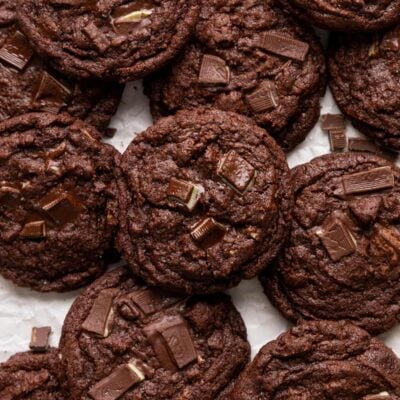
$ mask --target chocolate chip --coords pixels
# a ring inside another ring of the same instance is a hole
[[[41,328],[34,327],[33,329],[32,327],[31,341],[29,346],[32,351],[37,352],[44,352],[48,350],[49,346],[49,337],[51,333],[51,327],[39,327]]]
[[[41,204],[42,208],[56,224],[60,225],[64,225],[75,220],[80,213],[80,204],[71,194],[67,193],[50,193],[41,200]]]
[[[356,248],[356,241],[347,225],[343,221],[336,217],[328,217],[324,223],[321,229],[317,231],[317,234],[320,238],[331,259],[336,262],[346,256],[355,252]]]
[[[0,59],[13,66],[19,70],[23,70],[33,56],[34,52],[25,36],[19,31],[16,31],[13,35],[8,38],[0,49]]]
[[[194,209],[201,195],[204,191],[203,187],[180,179],[172,178],[169,184],[167,191],[167,196],[171,199],[177,201],[182,204],[185,205],[188,210],[191,211]]]
[[[115,8],[112,14],[112,18],[113,26],[115,31],[120,34],[127,35],[145,19],[149,17],[154,11],[154,5],[153,1],[147,0],[138,0],[119,7]]]
[[[347,138],[346,133],[344,129],[332,129],[327,133],[329,133],[330,147],[332,152],[344,150],[347,146]]]
[[[382,204],[382,198],[377,196],[373,197],[368,197],[356,199],[349,202],[349,207],[351,211],[360,222],[364,225],[368,225],[374,223],[377,218],[379,214],[380,208]]]
[[[225,183],[232,189],[239,194],[242,195],[249,189],[254,181],[256,174],[256,169],[235,151],[233,150],[224,155],[220,161],[217,168],[217,174],[222,180]]]
[[[225,226],[215,221],[213,218],[205,217],[200,221],[192,227],[191,236],[196,243],[203,249],[207,249],[215,245],[220,242],[223,238],[227,230]]]
[[[110,327],[112,322],[113,316],[113,311],[112,307],[114,299],[116,292],[114,289],[106,289],[101,291],[98,296],[95,300],[89,314],[83,323],[81,327],[84,331],[95,334],[95,335],[103,338],[107,337],[110,333]]]
[[[60,82],[48,73],[49,72],[44,71],[42,75],[41,80],[39,84],[38,89],[33,98],[33,102],[36,108],[38,108],[43,111],[54,113],[58,113],[63,106],[67,104],[71,96],[72,92],[69,88]]]
[[[116,400],[125,394],[133,386],[145,380],[145,377],[142,371],[133,363],[128,363],[118,367],[108,376],[93,386],[89,391],[89,395],[95,400]]]
[[[321,116],[321,129],[328,132],[332,130],[345,130],[346,126],[345,125],[345,120],[342,114],[325,114]]]
[[[267,111],[273,109],[277,107],[279,103],[279,98],[277,94],[276,87],[274,83],[269,81],[265,81],[260,84],[258,88],[250,94],[245,97],[249,105],[254,112],[262,112]]]
[[[261,34],[256,43],[257,46],[266,50],[274,54],[288,58],[304,62],[306,57],[309,50],[309,46],[307,43],[294,39],[289,36],[272,32],[266,32]]]
[[[205,54],[203,57],[198,78],[198,82],[202,84],[209,85],[228,85],[230,82],[230,70],[226,63],[222,58],[212,55]]]
[[[341,186],[335,191],[335,195],[340,195],[361,194],[386,189],[392,189],[394,186],[394,177],[392,169],[391,166],[381,167],[353,174],[341,176]]]
[[[191,363],[197,360],[197,354],[189,331],[185,322],[181,316],[165,316],[157,321],[145,327],[144,331],[161,365],[166,369],[173,371],[184,368]]]
[[[45,221],[41,220],[39,221],[35,221],[26,223],[19,234],[20,237],[30,239],[41,239],[46,237],[46,226]]]

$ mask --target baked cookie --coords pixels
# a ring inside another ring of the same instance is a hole
[[[400,361],[393,352],[381,341],[368,335],[365,331],[349,323],[325,321],[308,321],[298,325],[263,347],[253,361],[246,369],[237,382],[231,395],[231,400],[296,400],[300,399],[315,400],[400,400]]]
[[[93,82],[78,83],[64,77],[49,68],[33,51],[15,21],[15,0],[0,1],[0,120],[2,120],[33,111],[39,111],[56,113],[65,111],[76,117],[84,120],[102,130],[106,128],[111,118],[117,110],[122,94],[123,85]]]
[[[68,314],[64,323],[60,347],[65,363],[72,400],[131,400],[135,399],[158,400],[212,400],[225,398],[218,396],[242,370],[248,361],[250,350],[243,321],[227,295],[217,295],[208,298],[194,297],[190,298],[169,294],[158,289],[148,288],[122,267],[108,273],[95,282],[78,297]]]
[[[173,59],[187,41],[197,21],[199,8],[198,4],[199,0],[141,0],[137,1],[121,0],[19,0],[18,15],[21,27],[40,54],[47,57],[55,68],[66,74],[80,78],[105,78],[123,82],[138,79],[158,69]]]
[[[289,183],[287,163],[282,150],[266,132],[246,117],[217,110],[198,109],[190,111],[180,111],[175,116],[161,119],[152,127],[135,138],[124,154],[121,161],[122,174],[119,178],[119,206],[120,228],[116,245],[135,274],[142,277],[148,284],[186,293],[211,293],[220,291],[238,284],[241,279],[249,279],[257,275],[274,258],[286,236],[292,205],[292,191]]]
[[[110,246],[117,222],[116,212],[115,149],[97,140],[99,134],[94,128],[65,114],[34,113],[16,117],[0,123],[0,274],[21,286],[28,286],[39,291],[63,291],[82,286],[103,272],[104,266],[102,255]]]
[[[400,170],[388,161],[369,153],[349,153],[325,155],[293,169],[292,180],[295,193],[295,203],[290,236],[276,262],[261,278],[265,293],[280,311],[290,320],[317,319],[348,320],[375,334],[389,330],[397,321],[400,314]]]
[[[399,59],[400,51],[400,25],[398,25],[390,31],[366,35],[336,35],[332,37],[329,54],[330,86],[336,101],[342,111],[352,122],[357,129],[376,140],[382,145],[400,152],[400,63]]]
[[[279,0],[285,10],[309,23],[313,23],[321,28],[336,31],[366,32],[382,30],[393,25],[400,20],[400,0]]]
[[[6,362],[0,364],[0,399],[5,400],[66,400],[70,397],[64,392],[65,380],[64,371],[60,360],[60,356],[57,350],[53,349],[46,353],[40,354],[29,352],[23,353],[19,353],[13,356]]]
[[[320,111],[320,97],[324,94],[326,84],[325,61],[321,45],[312,31],[283,13],[273,1],[257,0],[253,1],[241,0],[226,2],[218,0],[203,0],[200,15],[194,38],[177,60],[159,72],[147,78],[145,82],[145,93],[149,96],[152,114],[156,118],[175,113],[178,109],[210,106],[247,115],[268,131],[285,150],[289,150],[302,141],[317,121]]]

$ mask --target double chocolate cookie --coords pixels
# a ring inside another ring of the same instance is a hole
[[[243,0],[226,2],[217,0],[203,0],[200,15],[200,19],[193,39],[178,58],[165,69],[149,77],[145,83],[145,92],[150,98],[151,111],[155,118],[175,113],[179,109],[186,109],[202,106],[210,106],[247,115],[268,131],[285,150],[290,150],[303,139],[316,122],[320,111],[319,101],[325,90],[325,61],[321,45],[312,31],[282,12],[273,1],[257,0],[253,1]]]
[[[229,400],[297,400],[301,399],[314,400],[400,400],[400,362],[393,352],[378,339],[370,336],[364,330],[345,322],[315,321],[302,323],[283,334],[276,340],[265,345],[238,380]]]
[[[27,286],[40,291],[63,291],[81,286],[100,274],[104,270],[103,253],[110,246],[117,222],[116,212],[115,153],[113,147],[100,143],[98,132],[92,127],[65,114],[33,113],[13,118],[0,123],[0,274],[21,286]]]
[[[324,29],[339,31],[344,31],[361,32],[382,30],[394,24],[400,20],[400,0],[279,0],[283,7],[292,14],[308,22],[310,22]]]
[[[182,297],[146,287],[122,267],[108,273],[91,285],[77,298],[65,320],[60,347],[65,363],[72,400],[131,400],[135,399],[158,400],[210,400],[223,399],[220,394],[240,372],[248,361],[249,351],[244,323],[227,296],[219,294],[209,298],[194,297],[190,298]]]
[[[122,175],[119,179],[119,207],[120,227],[117,244],[127,262],[135,274],[143,277],[148,284],[188,293],[210,293],[220,291],[238,284],[241,279],[254,277],[274,258],[288,233],[287,227],[292,206],[292,190],[289,183],[287,162],[282,151],[272,138],[252,121],[243,116],[217,110],[197,109],[190,111],[180,111],[174,116],[161,119],[152,127],[135,138],[124,154],[121,161]]]
[[[105,78],[124,82],[140,78],[161,67],[173,58],[183,46],[188,38],[197,20],[199,8],[197,0],[138,0],[134,1],[124,0],[19,0],[18,14],[21,27],[40,54],[47,57],[55,68],[67,74],[80,78]]]
[[[285,316],[292,320],[309,319],[319,319],[348,320],[375,334],[388,330],[399,320],[400,311],[400,170],[388,161],[368,153],[350,153],[324,155],[296,168],[292,172],[292,181],[295,192],[295,204],[290,236],[276,262],[261,278],[266,294]]]
[[[17,354],[10,358],[7,362],[0,364],[0,399],[5,400],[66,400],[70,397],[64,392],[65,384],[65,377],[63,368],[58,350],[51,350],[44,354],[38,354],[29,352]]]
[[[48,67],[34,52],[27,39],[22,33],[15,21],[15,0],[0,1],[0,120],[34,111],[39,111],[56,113],[65,111],[76,117],[84,120],[100,129],[106,128],[111,118],[116,111],[123,91],[123,85],[94,82],[78,83],[64,77]]]
[[[342,111],[352,122],[357,129],[376,140],[382,145],[400,152],[400,63],[399,59],[400,51],[400,24],[391,30],[379,33],[366,35],[339,35],[333,36],[330,47],[329,63],[330,75],[330,86],[336,101]]]

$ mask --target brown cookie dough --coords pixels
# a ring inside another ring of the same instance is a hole
[[[134,273],[142,277],[149,285],[160,285],[167,289],[189,293],[212,293],[237,285],[240,280],[253,278],[274,258],[288,233],[287,227],[292,206],[292,189],[288,182],[288,168],[283,152],[272,138],[262,129],[246,117],[217,110],[198,109],[190,111],[180,111],[175,116],[161,119],[152,127],[135,138],[124,154],[121,161],[122,176],[118,178],[120,228],[116,244]]]
[[[16,117],[0,123],[0,274],[20,286],[27,286],[39,291],[63,291],[82,286],[103,272],[104,268],[103,253],[110,247],[117,222],[116,209],[116,191],[115,174],[116,152],[111,146],[103,144],[97,139],[99,135],[95,128],[65,114],[34,113]]]
[[[194,38],[177,59],[164,69],[148,77],[145,81],[145,93],[149,96],[152,113],[155,118],[175,113],[179,109],[189,109],[200,106],[210,106],[247,115],[268,131],[287,152],[303,140],[319,118],[320,106],[319,101],[325,90],[326,83],[325,60],[322,48],[317,38],[311,30],[282,12],[273,1],[257,0],[253,1],[243,0],[225,2],[218,0],[203,0],[202,7]]]
[[[248,361],[250,350],[243,321],[227,296],[217,295],[208,298],[196,297],[188,298],[170,294],[155,288],[148,288],[122,267],[108,273],[91,285],[77,298],[65,320],[60,347],[65,361],[72,400],[132,400],[136,399],[157,400],[224,400],[219,395],[240,372]]]
[[[311,321],[302,323],[283,334],[276,340],[265,345],[238,380],[229,400],[297,400],[301,399],[314,400],[400,400],[400,362],[396,355],[379,340],[368,335],[364,330],[343,321],[338,322],[322,321]]]
[[[261,278],[265,293],[282,313],[291,320],[316,319],[348,320],[375,334],[383,332],[394,326],[400,317],[400,170],[388,161],[368,153],[349,153],[325,155],[292,170],[292,181],[295,192],[295,204],[290,236],[273,267],[266,271]]]
[[[197,21],[199,8],[197,0],[100,0],[19,0],[18,15],[21,27],[39,53],[49,59],[52,65],[61,72],[80,78],[104,78],[123,82],[138,79],[158,69],[173,59],[187,41]]]

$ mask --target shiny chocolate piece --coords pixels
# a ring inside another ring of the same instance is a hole
[[[95,400],[116,400],[125,394],[133,386],[145,380],[145,377],[143,373],[134,362],[128,362],[130,363],[118,367],[108,376],[100,381],[89,390],[89,395]]]
[[[20,237],[30,239],[41,239],[46,237],[46,224],[44,220],[39,220],[41,221],[35,221],[26,223],[23,227],[19,234]]]
[[[21,71],[26,67],[32,57],[34,52],[29,43],[27,39],[20,31],[16,31],[13,35],[8,38],[0,49],[0,59],[4,61],[10,65]]]
[[[80,205],[78,201],[69,193],[50,193],[46,196],[41,201],[42,208],[57,225],[64,225],[75,220],[79,216],[80,210]]]
[[[201,185],[197,185],[180,179],[172,178],[169,184],[167,191],[167,196],[171,199],[177,201],[182,204],[185,205],[188,210],[191,211],[194,209],[201,195],[204,191]]]
[[[346,126],[345,125],[345,120],[343,115],[341,114],[325,114],[321,116],[321,126],[322,130],[329,132],[329,131],[334,130],[345,130]]]
[[[335,152],[336,151],[340,151],[344,150],[347,146],[347,138],[346,133],[344,129],[332,129],[328,131],[329,135],[329,138],[331,151]]]
[[[152,15],[154,11],[154,5],[153,1],[147,0],[138,0],[133,2],[123,5],[119,7],[115,8],[112,14],[112,21],[115,32],[122,34],[127,35],[145,19]]]
[[[29,346],[32,351],[35,352],[44,352],[48,350],[49,346],[49,337],[51,333],[51,327],[46,326],[48,327],[41,327],[37,328],[37,327],[32,328],[31,341]]]
[[[392,169],[390,166],[386,166],[348,175],[344,175],[341,179],[341,187],[334,193],[337,195],[354,195],[377,191],[385,189],[392,189],[394,186],[394,177]]]
[[[254,181],[256,174],[256,169],[235,151],[232,150],[225,154],[220,161],[217,168],[217,174],[222,180],[225,183],[232,189],[239,194],[242,195],[249,189]]]
[[[192,238],[199,246],[205,250],[215,245],[220,242],[223,238],[227,230],[225,226],[215,221],[213,218],[205,217],[200,221],[192,227],[192,229],[190,233]]]
[[[272,32],[266,32],[261,34],[259,38],[256,43],[257,46],[266,50],[274,54],[298,61],[304,62],[309,50],[309,46],[307,43],[294,39],[291,37],[283,34]]]
[[[113,310],[112,306],[116,292],[114,289],[107,289],[102,291],[96,299],[88,316],[82,325],[82,330],[94,334],[99,337],[105,338],[110,334],[110,330],[113,317]]]
[[[176,372],[177,368],[181,369],[198,359],[190,333],[184,320],[181,316],[175,316],[166,316],[162,317],[157,321],[145,327],[145,332],[161,365],[165,368]]]
[[[343,220],[336,217],[328,217],[321,229],[317,231],[317,234],[320,238],[331,259],[335,262],[340,260],[347,255],[353,254],[356,250],[356,241],[348,225]]]
[[[267,111],[273,109],[277,107],[279,103],[279,98],[277,93],[275,84],[269,81],[265,81],[260,84],[258,88],[250,94],[246,96],[247,102],[251,108],[255,112],[262,112]]]
[[[63,106],[67,104],[73,92],[66,86],[53,77],[49,73],[45,71],[42,76],[36,94],[34,95],[33,102],[40,110],[53,113],[58,113]]]
[[[228,66],[225,61],[221,58],[217,56],[207,54],[203,56],[203,57],[198,78],[198,82],[205,85],[228,85],[230,82],[230,70]]]

